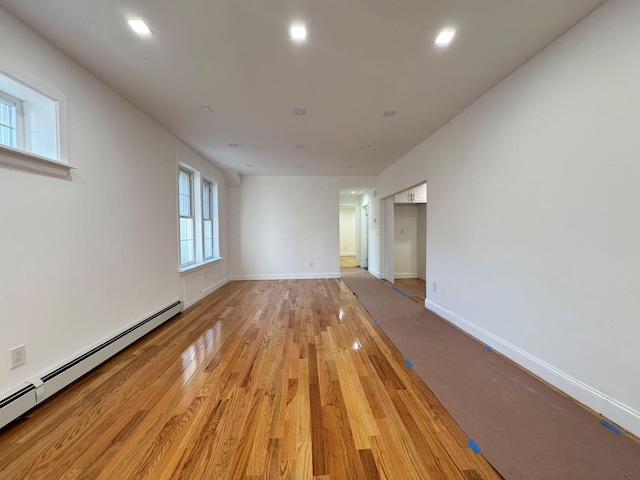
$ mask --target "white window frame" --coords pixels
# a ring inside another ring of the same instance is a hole
[[[15,109],[16,122],[15,129],[16,145],[12,145],[0,144],[0,145],[12,148],[23,149],[25,144],[24,139],[24,124],[23,101],[5,92],[0,90],[0,102]]]
[[[203,232],[203,260],[206,261],[215,258],[214,245],[213,212],[213,184],[209,179],[204,179],[202,183],[202,190],[203,188],[202,198],[203,216],[202,214]],[[210,228],[211,232],[211,239],[207,238],[207,221],[211,224]],[[208,254],[207,241],[211,240],[210,254]],[[208,213],[206,207],[208,203]]]
[[[70,177],[70,173],[75,167],[68,163],[67,124],[67,103],[66,96],[52,86],[45,83],[39,78],[33,76],[0,58],[0,73],[4,87],[0,87],[3,98],[12,97],[22,103],[19,107],[17,122],[18,133],[17,148],[0,144],[0,165],[57,177]],[[32,110],[27,106],[25,98],[30,97],[30,102],[37,97],[50,106],[54,122],[47,131],[46,142],[51,139],[50,153],[37,153],[42,146],[41,137],[28,131],[33,120],[26,120],[33,115],[37,117],[39,110]],[[19,92],[30,92],[24,99]]]
[[[184,167],[180,167],[178,177],[178,205],[179,227],[179,247],[180,264],[181,268],[187,267],[196,263],[197,258],[196,251],[196,237],[195,233],[196,219],[194,204],[194,183],[195,177],[194,172]],[[189,180],[189,215],[183,215],[181,208],[181,196],[184,196],[180,191],[180,180],[181,174],[187,175]],[[188,239],[183,238],[182,231],[182,219],[191,221],[192,238]],[[191,242],[191,245],[193,253],[193,259],[184,261],[182,253],[183,251],[182,247],[185,242]]]
[[[203,261],[206,263],[220,258],[219,241],[219,231],[218,196],[218,185],[216,181],[210,178],[203,178],[202,187],[202,200],[203,216],[202,221],[203,227]],[[212,242],[211,247],[211,255],[207,255],[206,250],[206,237],[205,239],[206,226],[205,222],[211,221]],[[207,219],[205,213],[205,206],[208,195],[209,201],[210,217],[212,218]],[[207,193],[207,184],[210,187]]]
[[[183,163],[179,163],[178,174],[178,236],[179,246],[178,251],[180,272],[187,272],[217,261],[221,259],[220,251],[218,202],[218,183],[212,178],[203,176],[199,171]],[[180,201],[179,184],[181,171],[191,174],[191,195],[192,207],[191,212],[193,216],[194,228],[194,247],[195,257],[193,262],[182,263],[180,219],[184,218],[180,213]],[[205,240],[206,222],[211,221],[212,241],[211,255],[207,255]],[[205,219],[205,202],[208,192],[211,219]],[[211,186],[207,193],[207,185]]]

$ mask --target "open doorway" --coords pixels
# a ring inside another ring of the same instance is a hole
[[[426,264],[427,238],[426,233],[427,211],[427,193],[426,182],[385,199],[384,226],[385,242],[384,242],[386,265],[384,278],[404,293],[419,303],[424,303],[426,296]]]
[[[340,206],[339,228],[340,236],[340,268],[357,267],[356,252],[356,206]]]
[[[340,243],[339,252],[341,269],[358,267],[366,270],[369,266],[369,213],[371,197],[371,187],[346,187],[340,188],[339,203],[339,231]]]

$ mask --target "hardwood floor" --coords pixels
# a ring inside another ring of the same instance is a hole
[[[394,281],[394,286],[395,286],[409,295],[412,300],[417,303],[423,305],[426,298],[426,282],[419,278],[413,278],[399,279],[395,278]]]
[[[481,454],[474,454],[467,444],[468,439],[435,398],[339,279],[230,283],[183,313],[33,412],[29,418],[0,433],[0,478],[5,479],[244,479],[467,479],[500,479]]]
[[[357,267],[356,256],[341,256],[340,259],[340,267],[343,268]]]
[[[425,287],[426,283],[425,281],[419,278],[407,278],[401,279],[397,278],[395,279],[394,280],[394,285],[398,286],[417,287]]]

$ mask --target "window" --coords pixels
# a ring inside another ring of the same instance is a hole
[[[3,92],[0,92],[0,144],[15,148],[19,147],[18,138],[18,127],[22,128],[22,121],[18,122],[18,117],[21,117],[22,103],[21,101]]]
[[[212,207],[212,185],[210,181],[205,180],[203,183],[203,232],[204,254],[204,259],[206,260],[214,258],[213,245],[213,230]]]
[[[218,195],[217,182],[204,177],[198,171],[182,164],[179,169],[178,183],[180,262],[180,270],[186,270],[220,258],[218,220]]]
[[[51,98],[28,86],[0,73],[0,145],[11,147],[38,156],[54,160],[60,160],[58,144],[58,101]]]
[[[11,65],[6,63],[0,57],[0,165],[56,176],[67,177],[73,167],[67,163],[66,120],[66,99],[59,91]]]
[[[179,195],[180,235],[180,262],[181,266],[186,266],[195,263],[195,246],[193,196],[193,173],[181,168],[179,171]]]

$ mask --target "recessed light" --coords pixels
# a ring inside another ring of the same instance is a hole
[[[395,115],[396,111],[394,110],[390,111],[385,111],[383,112],[383,116],[387,117],[391,117],[391,116]]]
[[[297,147],[295,148],[302,149],[306,148],[306,145],[303,144],[299,144],[295,146]]]
[[[256,166],[252,164],[247,164],[247,167],[252,168],[253,168]]]
[[[293,113],[296,115],[306,115],[306,110],[301,108],[296,108],[298,109],[294,109]]]
[[[202,111],[204,113],[212,113],[213,111],[211,107],[209,106],[204,105],[199,107],[200,111]]]
[[[355,191],[351,191],[351,194],[355,194]]]
[[[369,149],[370,147],[370,145],[361,145],[361,148],[364,149]]]
[[[307,38],[307,29],[305,24],[300,22],[291,24],[289,31],[291,39],[295,42],[300,43],[305,42]]]
[[[236,148],[238,147],[238,144],[234,143],[229,143],[229,145],[228,143],[229,147]]]
[[[134,20],[129,20],[128,23],[132,30],[137,33],[143,35],[148,35],[152,33],[151,29],[149,27],[143,20],[136,19]]]
[[[434,41],[437,46],[443,47],[449,45],[453,39],[456,33],[455,29],[448,28],[442,30],[438,35]]]

